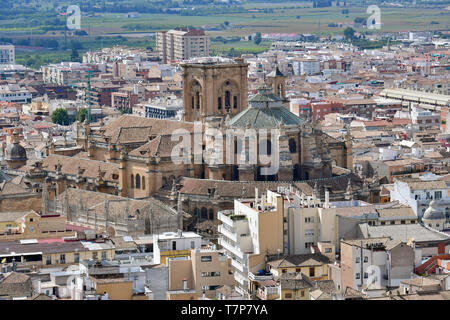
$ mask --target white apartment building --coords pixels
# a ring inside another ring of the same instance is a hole
[[[440,127],[440,114],[414,106],[412,106],[411,109],[411,119],[412,123],[418,126],[420,131],[429,129],[435,127]]]
[[[297,75],[310,75],[318,73],[320,73],[320,62],[319,60],[311,59],[304,59],[302,60],[293,62],[293,66],[294,74]]]
[[[425,211],[429,206],[430,203],[433,199],[437,201],[438,206],[443,208],[448,222],[450,218],[450,187],[448,187],[445,181],[437,180],[432,180],[410,179],[404,178],[406,179],[398,179],[394,181],[394,187],[390,194],[391,201],[399,201],[399,202],[410,206],[418,217],[421,218]]]
[[[165,263],[165,259],[161,259],[163,258],[172,256],[175,252],[184,251],[188,251],[189,254],[191,249],[198,249],[202,247],[202,237],[194,232],[188,232],[179,230],[178,232],[166,232],[159,234],[155,234],[153,237],[153,259],[155,264]],[[179,253],[182,255],[185,253],[181,252]]]
[[[68,85],[73,84],[80,81],[85,81],[86,72],[91,69],[89,66],[76,62],[62,62],[59,64],[50,64],[46,66],[41,66],[42,75],[44,83],[52,83],[62,85]]]
[[[15,49],[14,45],[10,44],[0,44],[0,64],[15,64]]]
[[[22,87],[18,85],[10,84],[11,85],[6,85],[0,86],[0,101],[10,102],[17,103],[31,103],[32,97],[32,96],[31,92],[24,87]]]
[[[248,199],[240,201],[235,200],[234,205],[234,210],[227,210],[218,212],[218,219],[223,223],[218,227],[219,235],[219,244],[225,249],[228,256],[232,259],[231,263],[234,268],[234,278],[236,281],[236,291],[245,298],[249,298],[249,292],[250,280],[268,280],[272,279],[272,275],[261,275],[257,273],[265,267],[265,255],[283,253],[283,199],[281,195],[269,191],[267,195],[262,195],[260,200],[256,194],[255,199]]]
[[[171,30],[156,33],[156,43],[157,51],[163,63],[165,64],[171,61],[176,61],[187,60],[196,57],[206,57],[210,55],[210,38],[205,34],[204,30],[193,29],[189,30]]]

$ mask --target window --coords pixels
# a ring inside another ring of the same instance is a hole
[[[146,177],[142,176],[142,189],[145,190],[145,178]]]
[[[92,258],[95,260],[97,260],[98,256],[98,253],[96,252],[92,252]]]
[[[356,273],[356,279],[360,279],[360,273]]]
[[[141,181],[140,176],[138,173],[136,176],[136,188],[139,189],[140,189]]]
[[[303,289],[301,292],[301,297],[304,297],[305,295],[305,293]]]
[[[46,265],[51,265],[52,262],[51,259],[52,261],[51,257],[52,256],[47,256],[46,259]]]
[[[356,263],[360,263],[360,257],[356,257],[355,262]]]
[[[305,223],[314,223],[314,217],[305,217]]]
[[[201,258],[201,262],[211,262],[212,260],[212,256],[202,256]]]
[[[296,143],[295,139],[291,138],[290,140],[289,138],[289,149],[291,153],[295,153],[296,151]]]
[[[238,105],[237,96],[233,96],[233,108],[236,109],[237,109]]]
[[[106,251],[102,251],[102,260],[106,260],[107,259],[107,255]]]
[[[285,293],[285,299],[291,299],[292,298],[292,294],[290,293]]]
[[[365,255],[364,260],[365,263],[368,262],[368,257],[366,256]]]
[[[132,173],[131,178],[131,188],[134,188],[134,176]]]
[[[312,267],[310,268],[309,269],[309,276],[314,277],[315,275],[315,269],[316,268]]]
[[[314,230],[305,230],[305,236],[314,236]]]
[[[283,274],[287,272],[287,269],[282,269],[282,272]]]
[[[60,263],[62,264],[66,263],[65,260],[65,254],[60,254]]]
[[[231,100],[230,102],[231,98],[230,91],[226,91],[225,94],[225,107],[230,107],[231,105]]]
[[[332,253],[332,248],[325,248],[324,252],[327,253]]]
[[[196,94],[196,103],[197,101],[196,108],[199,109],[200,109],[200,96],[198,91]]]
[[[308,248],[314,245],[314,242],[306,242],[305,244],[305,248]]]
[[[401,224],[406,224],[405,220],[401,220]]]
[[[222,97],[218,97],[218,108],[219,110],[222,109]]]
[[[79,253],[75,253],[74,256],[74,262],[77,263],[79,262]]]
[[[176,243],[177,245],[176,241],[172,241],[172,250],[176,250],[177,246]]]
[[[441,199],[442,197],[442,191],[435,191],[435,199]]]
[[[296,273],[302,272],[301,271],[301,269],[300,268],[296,268]]]
[[[366,272],[364,272],[364,278],[367,279],[368,277],[368,273]]]

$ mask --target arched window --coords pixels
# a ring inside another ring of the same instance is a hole
[[[238,101],[237,96],[233,96],[233,108],[236,109],[237,109],[238,105]]]
[[[145,190],[145,178],[146,177],[142,176],[142,189]]]
[[[218,97],[218,108],[219,110],[222,109],[222,97]]]
[[[198,219],[200,214],[200,210],[197,208],[195,208],[194,211],[194,217]]]
[[[209,209],[209,215],[208,219],[210,220],[214,220],[214,211],[211,207],[211,209]]]
[[[292,139],[289,139],[289,149],[291,153],[295,153],[296,151],[296,142],[294,138],[290,138]]]
[[[192,109],[194,109],[195,102],[195,98],[196,97],[192,96],[192,101],[191,106],[192,104]]]
[[[136,184],[135,184],[137,189],[141,189],[140,188],[141,183],[140,176],[138,173],[136,176]]]
[[[230,107],[231,105],[231,96],[230,91],[226,91],[225,94],[225,107]]]
[[[200,109],[200,96],[198,91],[196,94],[196,105],[197,109]]]
[[[201,209],[201,218],[202,220],[206,220],[208,219],[208,215],[207,208],[203,207]]]
[[[134,176],[132,173],[131,178],[131,188],[134,188]]]

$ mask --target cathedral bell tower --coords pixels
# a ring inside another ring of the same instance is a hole
[[[205,121],[206,117],[217,116],[225,118],[227,114],[234,115],[247,108],[248,90],[248,82],[247,78],[248,70],[248,64],[244,62],[242,58],[230,59],[219,57],[205,57],[203,58],[195,58],[186,62],[181,64],[183,71],[183,102],[184,120],[189,122],[200,121]]]

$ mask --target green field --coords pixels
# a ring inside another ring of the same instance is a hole
[[[260,8],[274,8],[274,13],[253,12],[207,16],[188,16],[147,14],[138,18],[130,19],[125,18],[123,14],[104,14],[100,17],[82,18],[82,27],[86,30],[90,29],[93,34],[118,33],[127,33],[131,31],[121,27],[128,24],[141,24],[148,27],[141,30],[135,30],[140,32],[168,29],[180,26],[207,27],[213,27],[218,26],[228,21],[231,27],[225,30],[208,32],[214,36],[233,36],[250,34],[254,32],[270,33],[335,33],[342,32],[340,28],[327,27],[331,23],[352,23],[356,17],[369,18],[365,8],[351,7],[348,15],[342,14],[343,7],[319,8],[307,8],[283,9],[283,7],[298,7],[298,3],[279,3],[269,4],[263,3]],[[427,30],[439,30],[448,29],[448,21],[450,21],[450,12],[438,9],[412,8],[385,8],[381,7],[381,20],[383,27],[375,32]],[[430,24],[431,20],[440,24]],[[368,29],[362,28],[358,31],[363,31]]]
[[[18,48],[17,55],[18,62],[24,61],[34,54],[40,55],[42,61],[57,62],[60,54],[60,61],[71,55],[65,50],[67,41],[67,48],[71,48],[70,44],[75,41],[82,45],[79,49],[80,54],[89,49],[93,50],[118,44],[127,45],[135,47],[154,47],[154,38],[144,33],[152,33],[156,31],[188,26],[207,29],[207,34],[214,38],[219,36],[226,37],[245,36],[256,32],[267,33],[310,33],[323,35],[342,34],[347,25],[352,25],[355,18],[363,18],[367,19],[370,15],[366,13],[366,7],[352,5],[345,7],[311,8],[311,2],[247,2],[242,5],[245,11],[236,13],[187,16],[172,14],[143,14],[136,18],[127,18],[124,13],[102,13],[95,17],[91,14],[82,16],[80,27],[90,35],[80,36],[69,35],[66,41],[63,33],[59,30],[44,31],[38,26],[33,26],[33,19],[24,24],[24,19],[16,21],[0,21],[0,37],[11,38],[15,41],[22,39],[34,40],[39,39],[56,40],[58,44],[53,51],[37,51],[33,53],[23,52]],[[429,30],[448,30],[448,21],[450,21],[450,11],[437,8],[395,8],[381,7],[381,20],[382,26],[380,30],[369,30],[365,28],[354,28],[361,32],[389,32]],[[225,43],[212,41],[212,54],[230,54],[257,53],[267,50],[270,46],[269,42],[257,45],[250,41],[231,42]],[[331,23],[342,24],[344,27],[329,27]],[[349,10],[348,15],[341,12],[345,9]]]

